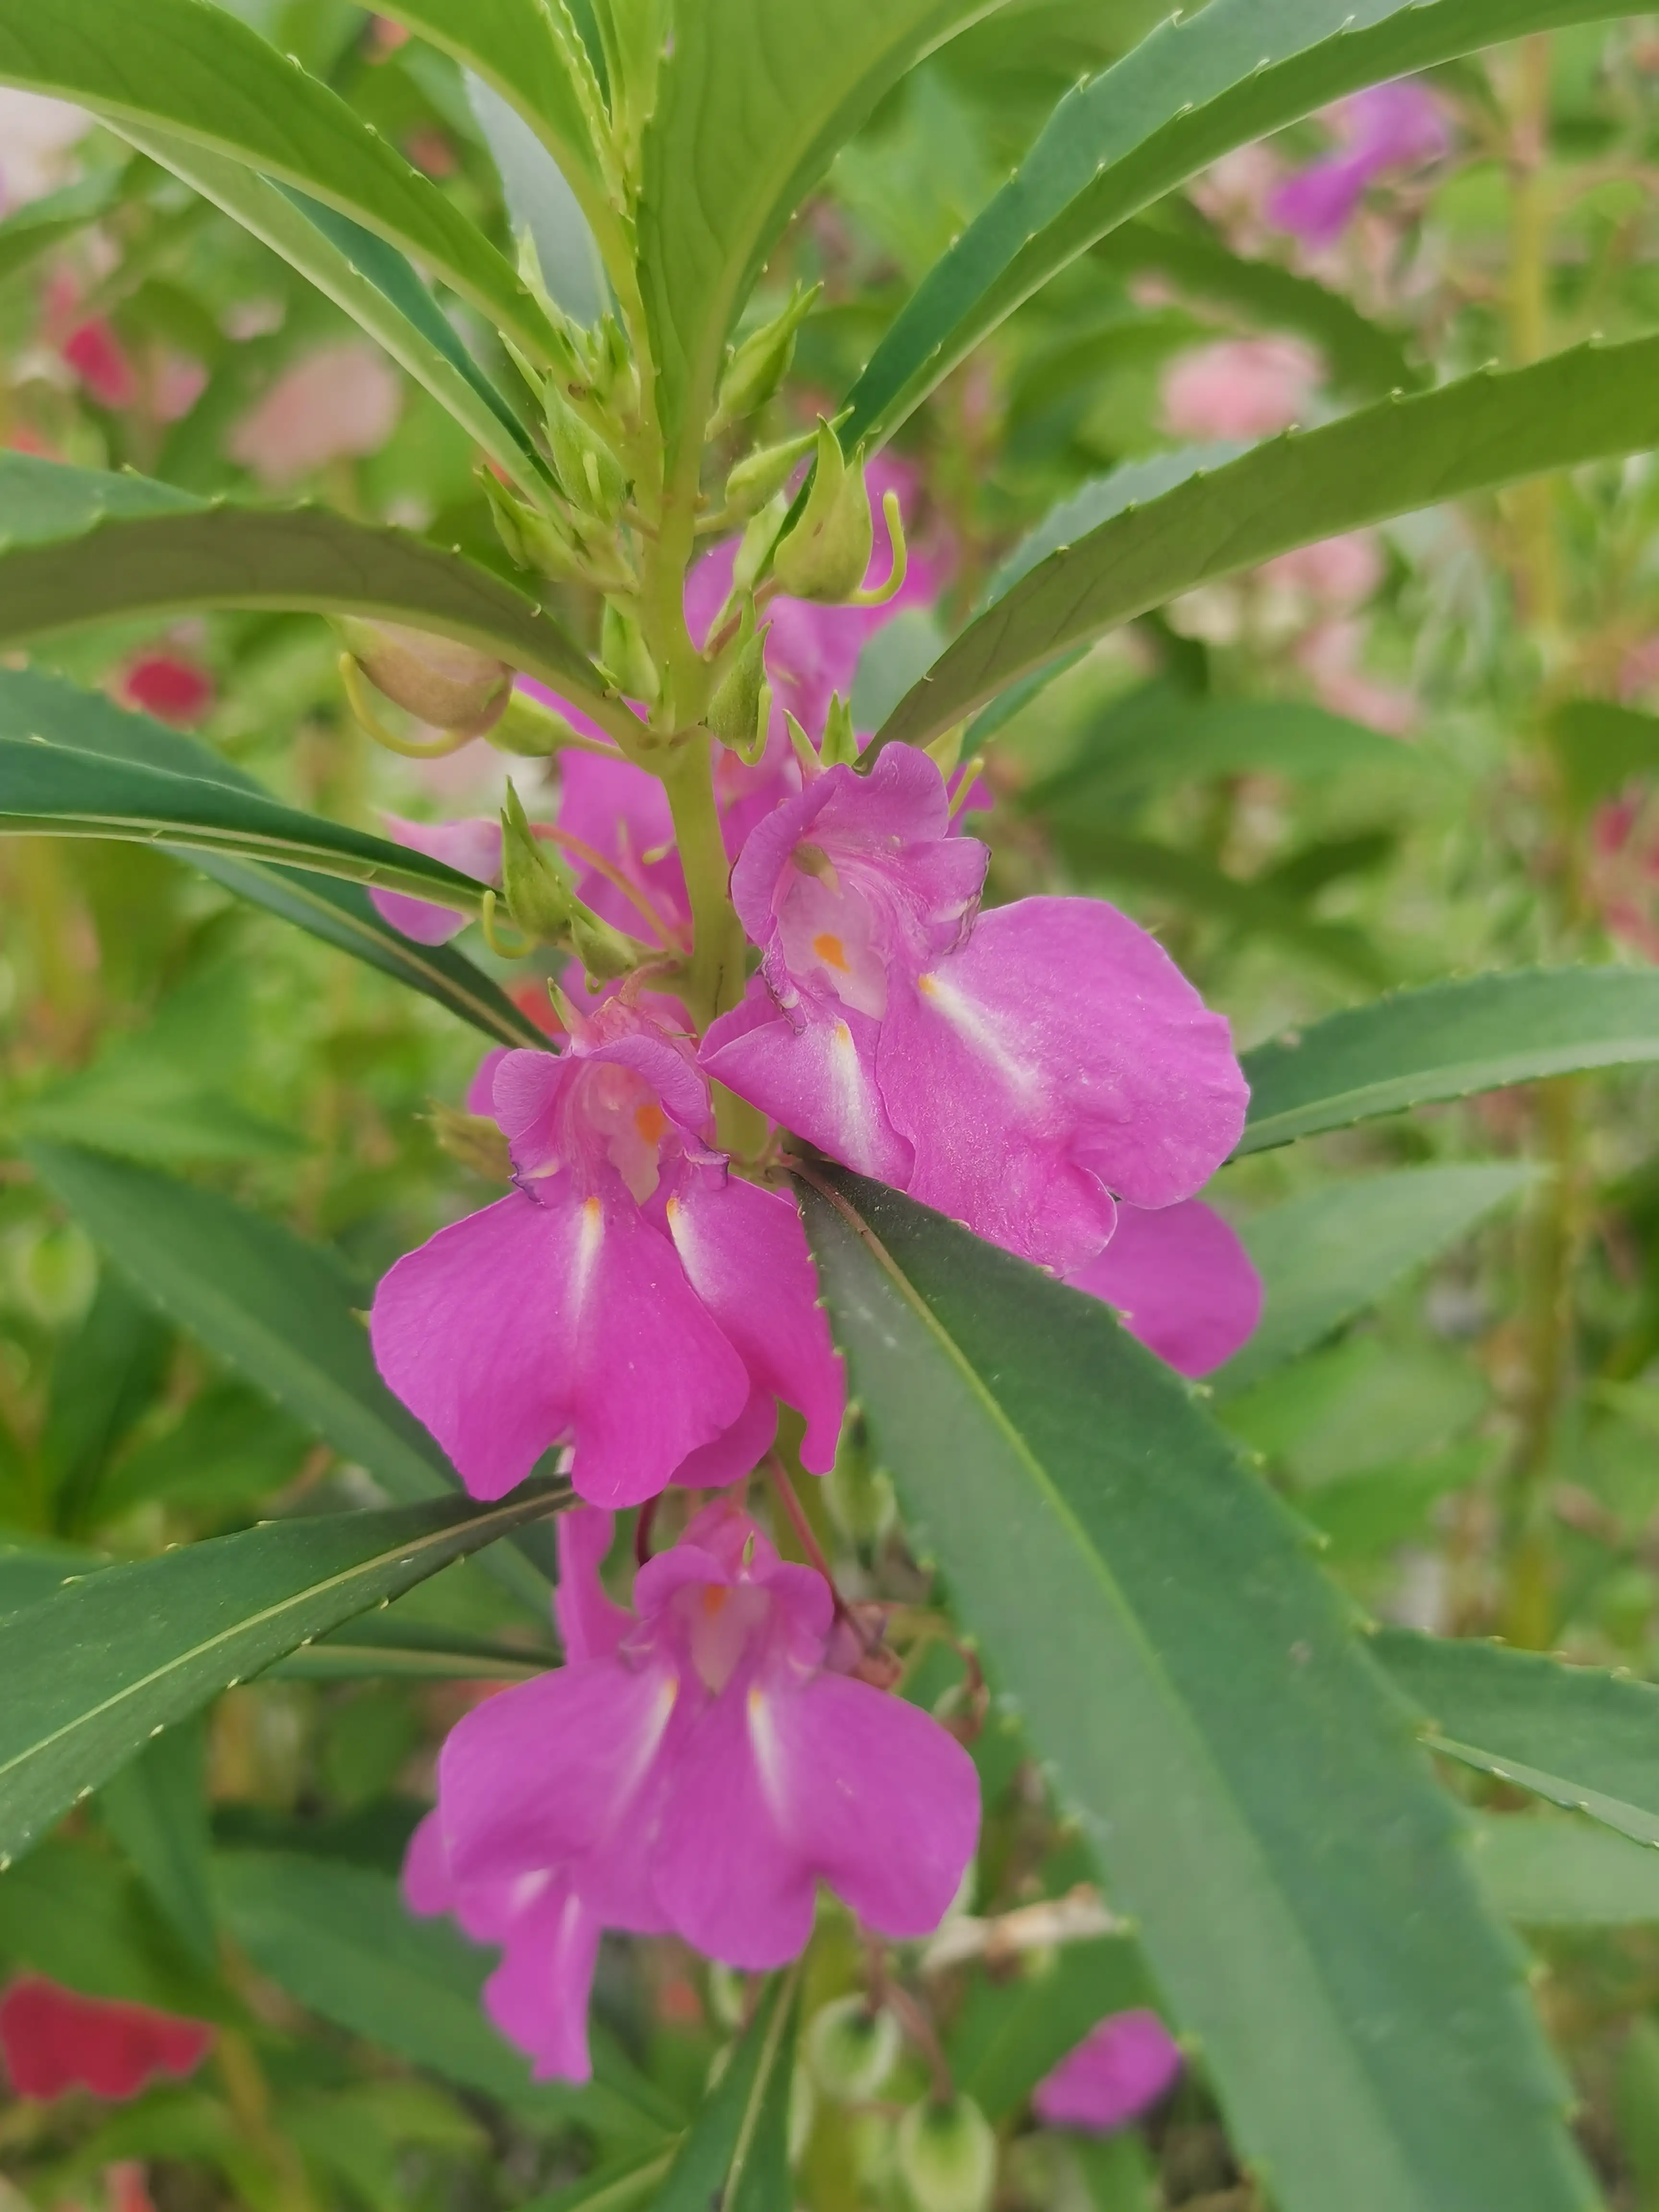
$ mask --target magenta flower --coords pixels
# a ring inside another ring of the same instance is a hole
[[[216,2032],[210,2026],[133,2002],[89,1997],[38,1975],[27,1975],[13,1981],[0,1997],[0,2046],[13,2088],[19,2097],[52,2099],[80,2087],[110,2101],[130,2100],[157,2079],[184,2079],[194,2071],[213,2047]]]
[[[1201,1200],[1192,1199],[1155,1211],[1121,1205],[1111,1242],[1069,1280],[1119,1310],[1125,1327],[1163,1360],[1189,1378],[1206,1375],[1231,1358],[1252,1334],[1261,1317],[1263,1295],[1261,1281],[1241,1240],[1229,1224]]]
[[[396,842],[489,884],[499,879],[501,864],[501,832],[498,821],[470,818],[434,824],[412,821],[387,813],[381,816],[386,830]],[[369,897],[386,923],[413,941],[429,945],[447,943],[468,926],[465,914],[408,894],[371,889]]]
[[[1179,2073],[1182,2062],[1180,2049],[1155,2012],[1135,2008],[1107,2017],[1039,2083],[1032,2096],[1033,2108],[1044,2124],[1103,2134],[1121,2128],[1165,2094]]]
[[[1413,79],[1400,79],[1362,90],[1328,111],[1340,148],[1288,176],[1268,200],[1268,218],[1316,251],[1333,244],[1351,222],[1370,184],[1388,173],[1413,169],[1444,154],[1449,142],[1444,117],[1432,92]]]
[[[1091,899],[1033,897],[975,918],[988,853],[975,839],[950,835],[947,791],[936,765],[919,750],[889,745],[867,776],[833,767],[778,809],[750,836],[732,874],[733,900],[763,960],[741,1005],[710,1026],[701,1060],[710,1075],[848,1165],[886,1182],[1027,1258],[1068,1274],[1087,1264],[1112,1236],[1117,1197],[1158,1208],[1191,1195],[1232,1148],[1248,1096],[1223,1018],[1212,1013],[1153,939],[1108,904]]]
[[[565,1053],[507,1052],[492,1072],[492,1110],[510,1146],[516,1188],[507,1198],[448,1227],[394,1266],[379,1285],[370,1324],[375,1357],[388,1383],[444,1446],[473,1495],[495,1498],[518,1484],[550,1446],[572,1444],[571,1478],[584,1498],[610,1506],[637,1504],[673,1480],[712,1487],[746,1475],[772,1441],[778,1396],[805,1416],[803,1463],[817,1473],[832,1464],[844,1395],[799,1218],[787,1198],[728,1174],[723,1157],[709,1151],[709,1091],[685,1042],[618,996],[582,1019]]]
[[[816,1571],[782,1562],[752,1520],[722,1502],[697,1514],[678,1544],[640,1570],[630,1615],[603,1596],[597,1568],[610,1540],[611,1516],[579,1511],[560,1518],[559,1620],[569,1656],[564,1668],[492,1697],[454,1729],[440,1757],[438,1811],[413,1848],[405,1882],[427,1908],[451,1909],[507,1954],[491,1984],[491,2016],[537,2053],[539,2070],[586,2073],[573,2044],[599,1926],[676,1935],[737,1968],[770,1969],[797,1955],[810,1936],[820,1880],[877,1932],[903,1941],[932,1932],[953,1899],[976,1840],[979,1785],[970,1759],[925,1711],[836,1669],[831,1590]]]

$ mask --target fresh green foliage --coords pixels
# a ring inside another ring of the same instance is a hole
[[[656,2212],[701,2212],[707,2204],[718,2203],[724,2212],[761,2212],[787,2189],[787,2112],[796,2013],[796,1976],[775,1976],[767,1984],[739,2041],[731,2053],[718,2084],[681,2143],[655,2202]]]

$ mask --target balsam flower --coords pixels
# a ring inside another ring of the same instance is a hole
[[[473,1495],[495,1498],[516,1486],[551,1446],[572,1445],[571,1480],[591,1502],[619,1507],[656,1495],[671,1480],[713,1487],[747,1474],[773,1440],[777,1397],[794,1406],[807,1421],[802,1462],[817,1473],[832,1464],[844,1395],[798,1215],[787,1198],[731,1175],[712,1150],[709,1089],[683,1040],[618,996],[577,1021],[565,1053],[507,1052],[492,1071],[491,1109],[508,1143],[516,1188],[507,1198],[446,1229],[394,1266],[379,1285],[370,1325],[375,1355],[385,1379],[444,1446]]]
[[[1249,1339],[1260,1320],[1263,1300],[1262,1282],[1237,1233],[1201,1199],[1189,1199],[1157,1211],[1120,1205],[1113,1238],[1070,1282],[1116,1309],[1126,1328],[1158,1357],[1189,1379],[1202,1376],[1224,1363]]]
[[[975,917],[988,853],[975,839],[950,834],[948,795],[937,766],[922,752],[890,744],[867,775],[833,767],[775,811],[751,836],[732,873],[733,900],[763,961],[739,1006],[710,1026],[701,1060],[711,1076],[846,1164],[893,1185],[1029,1259],[1069,1274],[1090,1261],[1112,1236],[1116,1198],[1157,1208],[1191,1195],[1231,1150],[1240,1131],[1247,1092],[1222,1018],[1212,1013],[1153,939],[1110,906],[1093,899],[1032,897]]]
[[[420,823],[387,813],[382,816],[383,825],[394,842],[487,884],[498,884],[501,878],[502,836],[499,820],[465,818],[439,823]],[[446,944],[467,927],[466,914],[409,894],[370,888],[370,899],[385,921],[411,941],[429,945]]]
[[[415,1889],[428,1900],[445,1887],[465,1920],[507,1947],[490,1996],[492,2017],[537,2051],[539,2070],[580,2073],[570,2039],[601,1925],[647,1934],[671,1932],[732,1967],[768,1970],[797,1955],[810,1937],[820,1880],[876,1932],[902,1941],[931,1933],[954,1898],[977,1838],[978,1783],[971,1761],[957,1741],[921,1710],[842,1672],[830,1589],[817,1571],[784,1562],[746,1514],[720,1502],[697,1514],[677,1547],[649,1561],[636,1575],[632,1615],[612,1606],[598,1586],[598,1564],[610,1541],[610,1516],[581,1512],[561,1516],[559,1619],[570,1657],[565,1667],[489,1698],[453,1729],[440,1757],[438,1809],[413,1861]],[[526,2019],[517,1996],[539,1987],[539,2014]]]
[[[1333,245],[1352,220],[1367,188],[1382,175],[1415,168],[1444,154],[1449,142],[1446,125],[1439,103],[1426,87],[1407,77],[1367,88],[1334,106],[1328,116],[1339,138],[1338,149],[1293,173],[1280,185],[1267,204],[1270,219],[1316,250]]]
[[[1100,2135],[1123,2127],[1168,2092],[1182,2064],[1181,2050],[1157,2014],[1139,2008],[1107,2016],[1039,2083],[1031,2098],[1036,2114],[1047,2124]]]
[[[13,2088],[19,2096],[48,2100],[81,2087],[106,2100],[127,2100],[159,2078],[182,2079],[194,2071],[212,2048],[216,2033],[210,2026],[132,2002],[87,1996],[40,1976],[27,1975],[13,1982],[0,1998],[0,2044]]]

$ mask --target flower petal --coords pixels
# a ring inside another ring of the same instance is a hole
[[[559,1514],[555,1526],[559,1577],[554,1599],[555,1619],[568,1662],[611,1656],[633,1622],[633,1613],[607,1595],[600,1578],[600,1570],[613,1541],[615,1522],[612,1514],[589,1506],[576,1506]]]
[[[386,831],[398,843],[444,863],[483,883],[493,883],[500,875],[501,837],[499,822],[465,820],[435,824],[418,823],[386,813],[382,817]],[[406,894],[371,889],[370,898],[383,919],[410,940],[430,945],[449,942],[467,926],[467,916],[441,905]]]
[[[868,1017],[803,997],[794,1012],[805,1023],[799,1033],[774,1002],[763,977],[751,977],[743,1002],[709,1026],[700,1061],[705,1072],[780,1123],[858,1170],[903,1188],[913,1164],[911,1148],[893,1129],[875,1079],[878,1024]]]
[[[140,2004],[89,1997],[39,1976],[26,1976],[12,1983],[0,1999],[0,2043],[13,2088],[19,2096],[50,2100],[79,2087],[106,2100],[128,2100],[160,2077],[184,2078],[195,2070],[214,2045],[216,2031],[203,2023],[155,2011]]]
[[[1073,1285],[1116,1308],[1130,1332],[1180,1373],[1196,1379],[1223,1364],[1248,1340],[1261,1318],[1263,1293],[1260,1278],[1237,1233],[1203,1200],[1190,1200],[1159,1210],[1120,1207],[1116,1231],[1106,1248],[1070,1279]]]
[[[1139,2008],[1107,2017],[1039,2083],[1031,2098],[1034,2111],[1046,2124],[1104,2134],[1123,2126],[1164,2094],[1179,2074],[1182,2062],[1180,2048],[1157,2014]]]
[[[586,2016],[603,1924],[567,1884],[549,1878],[515,1917],[506,1935],[503,1960],[483,1986],[484,2009],[498,2029],[532,2057],[533,2079],[585,2082],[592,2077]]]

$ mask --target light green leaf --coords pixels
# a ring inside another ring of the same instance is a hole
[[[78,102],[120,131],[125,124],[169,133],[308,193],[423,263],[536,359],[550,360],[551,333],[544,315],[509,264],[434,185],[359,118],[338,96],[210,0],[54,0],[46,8],[27,0],[0,0],[0,81]]]
[[[1559,762],[1568,796],[1579,810],[1587,810],[1598,800],[1618,792],[1634,777],[1650,776],[1659,767],[1659,718],[1607,700],[1584,699],[1565,702],[1549,717],[1547,731]]]
[[[185,1717],[218,1692],[294,1649],[566,1501],[565,1486],[540,1484],[497,1505],[477,1506],[464,1499],[283,1522],[179,1549],[149,1561],[107,1568],[0,1624],[0,1669],[9,1690],[0,1717],[0,1858],[21,1853],[75,1800],[102,1784],[161,1728]]]
[[[1108,1310],[890,1191],[837,1170],[803,1194],[807,1226],[850,1380],[920,1546],[931,1557],[1104,1865],[1111,1901],[1133,1916],[1151,1968],[1182,2026],[1201,2039],[1235,2142],[1285,2212],[1489,2212],[1489,2207],[1589,2207],[1595,2198],[1564,2125],[1561,2087],[1525,1999],[1515,1954],[1486,1920],[1456,1844],[1455,1816],[1411,1750],[1397,1706],[1358,1646],[1346,1607],[1309,1559],[1291,1522],[1174,1376],[1121,1331]],[[1377,2034],[1377,2021],[1411,2021],[1410,2034]]]
[[[1606,967],[1524,969],[1451,981],[1397,994],[1330,1017],[1300,1035],[1262,1044],[1243,1056],[1252,1097],[1241,1154],[1405,1109],[1576,1071],[1644,1064],[1659,1060],[1659,974],[1650,969]]]
[[[682,2142],[653,2207],[653,2212],[708,2212],[713,2205],[726,2212],[768,2212],[788,2201],[787,2127],[789,2085],[793,2072],[799,1967],[769,1980],[713,2090],[708,2094]]]
[[[797,206],[823,173],[836,148],[856,131],[885,91],[922,55],[1001,3],[998,0],[836,0],[781,11],[767,0],[702,0],[679,11],[643,148],[643,189],[638,212],[640,275],[657,371],[657,410],[667,443],[669,482],[694,489],[706,421],[713,408],[728,336],[750,288]]]
[[[1486,370],[1428,392],[1392,398],[1308,433],[1290,432],[1212,471],[1200,471],[1141,507],[1124,510],[1044,560],[971,623],[890,716],[873,742],[928,743],[1013,683],[1071,648],[1195,587],[1293,548],[1465,495],[1596,459],[1646,451],[1659,442],[1659,338],[1613,345],[1589,344],[1506,374]]]
[[[1372,1640],[1376,1656],[1402,1692],[1427,1719],[1426,1740],[1436,1751],[1590,1817],[1644,1844],[1659,1844],[1659,1688],[1620,1675],[1486,1642],[1431,1638],[1401,1630],[1384,1630]]]
[[[210,1833],[206,1799],[206,1735],[199,1716],[165,1729],[106,1782],[97,1801],[105,1822],[173,1927],[195,1958],[210,1973],[216,1969],[217,1949],[210,1883]]]
[[[853,415],[842,434],[848,441],[883,442],[957,362],[1055,272],[1112,229],[1236,147],[1249,143],[1355,89],[1536,31],[1607,17],[1607,0],[1214,0],[1201,15],[1175,13],[1112,69],[1079,87],[1060,103],[1021,167],[931,271],[889,331],[850,395]]]
[[[214,1869],[222,1915],[235,1942],[276,1985],[320,2016],[450,2081],[479,2090],[545,2127],[577,2123],[604,2137],[654,2147],[678,2117],[599,2029],[593,2034],[594,2081],[586,2087],[531,2081],[527,2060],[499,2036],[483,2012],[479,1992],[495,1954],[471,1945],[447,1920],[417,1921],[408,1912],[394,1880],[371,1869],[277,1850],[221,1852]]]
[[[1457,1242],[1492,1210],[1531,1182],[1538,1170],[1525,1162],[1415,1167],[1322,1186],[1255,1217],[1243,1228],[1243,1239],[1263,1279],[1264,1316],[1254,1335],[1235,1357],[1206,1379],[1221,1395],[1245,1389],[1378,1301],[1405,1276]]]
[[[1589,1822],[1564,1818],[1515,1814],[1474,1817],[1470,1840],[1471,1863],[1494,1910],[1525,1927],[1659,1924],[1659,1853]]]
[[[6,453],[0,460],[0,645],[10,645],[98,623],[221,606],[376,616],[460,641],[542,679],[603,722],[615,723],[617,710],[605,699],[603,678],[548,614],[499,577],[463,557],[399,530],[358,524],[324,509],[253,510],[210,505],[140,477],[126,477]]]

